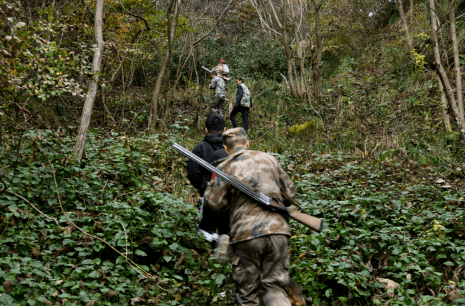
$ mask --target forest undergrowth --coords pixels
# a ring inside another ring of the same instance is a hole
[[[293,221],[290,253],[292,277],[298,282],[310,305],[460,305],[465,303],[465,197],[464,186],[465,164],[463,142],[456,133],[445,133],[441,121],[439,104],[432,77],[413,64],[397,39],[381,40],[359,54],[348,53],[338,58],[326,54],[323,63],[322,96],[310,103],[287,96],[286,83],[280,80],[245,79],[255,98],[249,135],[252,149],[267,151],[275,155],[298,187],[298,201],[308,213],[324,219],[326,228],[321,234],[313,233]],[[152,135],[124,128],[115,132],[108,129],[94,129],[89,135],[84,158],[79,162],[72,158],[76,128],[71,126],[24,131],[14,136],[5,134],[1,135],[0,251],[0,305],[235,305],[234,286],[228,275],[231,267],[217,264],[212,260],[210,247],[197,233],[197,194],[186,178],[186,160],[171,148],[174,141],[190,149],[203,137],[197,128],[202,126],[202,119],[196,124],[190,117],[194,103],[187,98],[190,89],[184,89],[173,103],[173,114],[164,132]],[[310,121],[307,129],[300,133],[292,132],[290,127]],[[66,216],[78,227],[94,237],[85,235],[67,220]],[[125,259],[125,255],[139,266],[139,271]],[[95,237],[106,240],[117,252]],[[230,89],[227,96],[233,100],[234,92]],[[204,100],[201,111],[208,107]],[[226,291],[226,298],[218,295]]]
[[[231,267],[214,264],[209,247],[196,233],[197,212],[195,191],[186,181],[185,160],[171,149],[171,144],[177,142],[190,149],[195,142],[180,125],[164,135],[131,137],[114,133],[108,135],[97,131],[91,135],[84,160],[79,163],[71,158],[73,138],[62,131],[31,131],[3,143],[2,160],[7,161],[8,189],[1,194],[2,218],[0,228],[1,240],[0,275],[2,283],[0,302],[5,305],[61,304],[66,305],[124,305],[128,304],[185,305],[234,305],[234,287],[227,275]],[[465,281],[465,245],[463,237],[465,226],[465,193],[455,188],[443,188],[436,182],[439,174],[419,166],[400,150],[396,153],[389,151],[363,156],[335,150],[330,153],[308,150],[306,139],[294,139],[281,154],[273,153],[291,175],[299,190],[298,201],[311,214],[325,219],[326,229],[321,234],[313,233],[296,222],[292,224],[293,232],[291,239],[291,274],[314,305],[361,305],[382,304],[390,300],[390,305],[447,305],[464,303]],[[63,202],[64,211],[76,225],[94,236],[101,237],[153,276],[149,279],[144,278],[119,254],[100,241],[83,234],[68,222],[60,208],[58,194]],[[271,135],[263,141],[252,145],[252,149],[263,149],[276,144]],[[34,204],[41,212],[57,222],[39,213],[29,204]],[[219,299],[218,294],[225,291],[227,298]],[[57,180],[58,192],[54,186],[54,174]],[[54,172],[48,163],[48,158],[54,166]],[[396,283],[383,284],[386,279]]]

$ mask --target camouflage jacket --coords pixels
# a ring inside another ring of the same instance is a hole
[[[206,190],[204,196],[209,206],[216,210],[225,210],[230,209],[231,244],[271,234],[279,234],[290,235],[290,228],[288,218],[280,213],[274,212],[264,207],[228,183],[216,177],[210,181]],[[285,191],[293,198],[296,193],[296,189],[290,178],[273,156],[264,152],[248,150],[241,148],[226,158],[217,168],[221,170],[225,173],[232,176],[251,187],[257,192],[261,192],[272,198],[276,198],[282,201],[281,193],[281,189]]]
[[[217,71],[219,76],[227,76],[229,72],[229,68],[225,68],[224,65],[218,65],[213,68],[212,67],[212,71]]]
[[[215,76],[212,80],[211,84],[209,86],[210,89],[214,89],[215,90],[215,94],[220,95],[226,95],[226,86],[225,81],[221,78],[217,76]]]

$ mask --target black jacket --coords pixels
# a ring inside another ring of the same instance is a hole
[[[242,99],[243,94],[243,90],[242,86],[239,86],[238,84],[237,89],[235,105],[238,106],[239,106]],[[250,108],[252,108],[252,97],[250,97]]]
[[[211,163],[214,152],[219,149],[223,149],[222,137],[222,133],[216,133],[214,134],[206,135],[202,141],[195,146],[192,152],[193,153],[209,163]],[[195,162],[189,159],[187,167],[188,173],[188,178],[190,182],[195,188],[199,190],[200,195],[203,196],[208,183],[211,179],[212,173]]]
[[[213,154],[211,162],[213,166],[217,167],[220,163],[218,160],[222,159],[228,156],[224,148],[223,146],[223,148],[218,150]]]

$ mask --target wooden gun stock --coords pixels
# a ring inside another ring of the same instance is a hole
[[[323,220],[315,217],[304,214],[298,211],[296,207],[294,206],[289,206],[291,207],[287,207],[283,208],[289,215],[291,218],[317,232],[321,232],[323,229]]]
[[[283,197],[283,201],[292,204],[286,207],[281,207],[281,209],[287,211],[290,217],[295,220],[304,225],[315,231],[320,232],[323,230],[323,220],[315,217],[304,214],[298,211],[297,210],[296,206],[302,209],[302,207],[284,191],[280,190]]]

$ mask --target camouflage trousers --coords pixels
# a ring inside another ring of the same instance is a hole
[[[233,269],[232,276],[237,288],[237,292],[236,297],[239,305],[244,306],[254,305],[259,306],[259,297],[263,300],[263,304],[267,306],[291,306],[291,302],[288,298],[284,288],[289,285],[289,275],[288,271],[289,267],[288,254],[288,237],[285,235],[268,235],[237,243],[232,244],[232,257]]]
[[[224,108],[225,96],[221,96],[218,94],[214,94],[214,95],[210,103],[210,114],[216,113],[221,114],[224,118]]]

